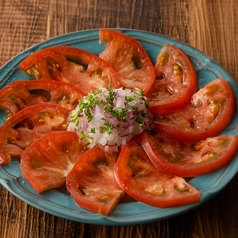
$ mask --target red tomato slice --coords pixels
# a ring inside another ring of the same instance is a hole
[[[25,149],[21,155],[20,168],[25,178],[30,184],[38,193],[55,188],[60,188],[65,184],[67,175],[70,171],[74,165],[78,158],[86,149],[86,145],[78,143],[78,138],[75,132],[60,131],[55,131],[57,132],[52,132],[38,139]]]
[[[99,32],[100,41],[106,44],[106,48],[99,56],[109,63],[111,65],[119,72],[120,76],[120,82],[122,86],[131,89],[138,88],[144,91],[144,95],[148,92],[155,80],[155,75],[153,65],[149,57],[144,49],[138,41],[126,35],[116,31],[112,30],[105,29],[101,29]]]
[[[116,176],[119,183],[126,193],[133,198],[137,200],[153,206],[160,207],[171,207],[184,205],[197,202],[200,200],[200,195],[198,191],[191,185],[186,182],[182,177],[174,176],[161,171],[157,169],[153,166],[145,152],[141,147],[141,144],[138,138],[127,143],[123,148],[121,152],[117,161],[117,165]]]
[[[72,84],[53,80],[20,80],[12,83],[8,85],[0,91],[0,107],[5,109],[9,111],[9,117],[13,115],[20,110],[29,106],[41,103],[54,103],[72,110],[77,106],[78,100],[82,98],[85,94],[78,88]]]
[[[155,76],[156,74],[155,82],[153,86],[147,96],[150,98],[149,109],[152,112],[163,114],[172,111],[176,111],[184,107],[190,102],[192,95],[196,92],[197,88],[197,78],[195,69],[189,57],[181,50],[175,46],[167,44],[165,44],[162,48],[157,58],[157,61],[155,65]]]
[[[38,79],[53,79],[72,83],[81,89],[84,93],[88,94],[91,91],[96,90],[100,87],[108,88],[110,85],[114,88],[118,88],[121,86],[118,79],[119,77],[118,73],[104,60],[89,52],[85,51],[81,49],[68,46],[54,46],[56,47],[47,48],[39,51],[29,56],[24,60],[23,60],[19,66],[19,68],[27,73],[32,76]]]
[[[153,164],[156,167],[163,170],[168,173],[183,177],[193,177],[212,172],[224,166],[229,163],[237,152],[238,144],[238,136],[232,135],[223,135],[211,138],[206,139],[197,143],[189,144],[191,143],[182,144],[172,140],[160,135],[153,137],[147,133],[143,133],[142,140],[142,146],[145,151]]]
[[[104,152],[102,148],[95,147],[85,152],[82,156],[80,156],[75,165],[71,171],[68,175],[66,179],[66,187],[76,203],[80,206],[94,212],[103,214],[104,215],[108,215],[116,205],[124,194],[123,190],[119,186],[115,178],[114,174],[114,170],[116,158],[116,154],[111,154]]]
[[[0,127],[0,164],[5,164],[11,161],[11,156],[19,157],[22,151],[34,141],[44,135],[52,131],[65,130],[67,129],[67,120],[70,110],[67,109],[55,104],[38,104],[25,108],[18,112],[14,115],[2,125]],[[14,148],[14,151],[11,150]]]
[[[189,105],[183,109],[177,112],[165,114],[163,116],[159,115],[155,116],[155,131],[163,134],[175,140],[183,142],[194,142],[202,140],[206,138],[215,136],[225,128],[231,120],[234,113],[235,107],[235,97],[232,89],[228,82],[224,78],[220,78],[211,82],[194,94]]]

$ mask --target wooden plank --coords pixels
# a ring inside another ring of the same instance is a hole
[[[234,79],[238,80],[238,72],[236,64],[238,57],[236,47],[238,44],[238,32],[237,17],[238,5],[236,1],[226,1],[218,0],[214,1],[198,0],[192,0],[189,5],[189,42],[191,45],[207,54],[217,61],[220,64],[232,75]]]

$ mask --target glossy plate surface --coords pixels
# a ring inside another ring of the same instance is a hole
[[[227,185],[237,172],[238,164],[238,155],[236,155],[231,162],[225,167],[212,173],[191,179],[190,183],[198,189],[201,193],[201,202],[176,208],[160,209],[138,202],[129,202],[119,204],[113,212],[108,216],[104,216],[90,212],[76,205],[71,197],[67,193],[60,191],[52,190],[38,195],[25,180],[19,168],[19,161],[14,159],[7,165],[0,166],[0,183],[9,191],[14,195],[23,201],[36,208],[56,216],[75,221],[93,224],[114,225],[124,225],[145,223],[168,218],[181,214],[200,205],[217,194],[223,187]],[[216,78],[223,77],[230,83],[235,93],[237,99],[238,97],[238,87],[236,83],[224,69],[212,59],[208,56],[190,46],[164,36],[152,33],[142,31],[126,29],[117,29],[122,32],[138,40],[143,46],[154,63],[164,43],[169,43],[181,48],[184,52],[190,56],[195,66],[198,76],[199,86],[202,87]],[[31,47],[22,52],[4,65],[0,71],[0,89],[11,82],[16,80],[29,78],[26,74],[18,70],[18,66],[21,61],[29,55],[41,49],[55,45],[67,45],[82,48],[93,53],[98,54],[104,49],[105,45],[100,45],[99,41],[98,30],[88,30],[68,34],[53,38]],[[238,107],[232,121],[221,134],[238,134]],[[4,123],[4,117],[0,113],[0,124]]]

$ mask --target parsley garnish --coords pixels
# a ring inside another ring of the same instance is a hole
[[[106,98],[107,103],[109,104],[113,104],[114,102],[114,95],[115,93],[112,88],[113,87],[109,87],[108,92],[108,96]]]
[[[113,127],[111,123],[107,121],[104,123],[104,126],[100,126],[100,133],[102,134],[106,132],[108,132],[109,135],[113,133]]]
[[[79,135],[79,139],[83,139],[89,143],[94,143],[94,135],[100,139],[98,133],[102,134],[106,133],[111,136],[116,130],[118,136],[127,132],[129,126],[140,127],[143,129],[135,129],[136,133],[138,133],[146,127],[150,126],[149,120],[147,116],[147,109],[149,101],[144,95],[142,90],[138,89],[132,91],[128,89],[117,89],[113,90],[110,86],[108,90],[102,88],[96,91],[90,93],[79,101],[76,109],[70,113],[70,123],[74,126],[72,130],[76,131]],[[120,105],[120,107],[116,107],[116,105]],[[131,130],[127,133],[131,133]]]

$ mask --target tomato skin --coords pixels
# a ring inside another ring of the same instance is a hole
[[[164,208],[167,207],[172,207],[184,205],[197,202],[200,200],[200,195],[198,191],[192,186],[186,182],[183,178],[176,176],[171,175],[157,169],[153,166],[145,152],[141,147],[140,139],[137,137],[126,144],[122,149],[117,162],[116,176],[119,183],[124,190],[128,195],[137,200],[153,206]]]
[[[89,150],[79,157],[76,163],[71,171],[68,175],[66,179],[66,187],[76,203],[80,206],[94,212],[103,214],[104,215],[108,215],[114,208],[124,194],[123,190],[121,189],[116,180],[114,175],[115,163],[117,156],[116,154],[108,153],[104,152],[102,148],[96,146]]]
[[[97,89],[102,86],[108,88],[110,85],[114,88],[118,88],[121,86],[118,80],[119,75],[107,62],[95,55],[91,53],[81,49],[73,47],[67,46],[53,46],[55,47],[46,48],[36,52],[29,56],[24,60],[23,60],[19,66],[19,69],[38,79],[50,79],[73,83],[75,85],[80,88],[83,92],[87,94],[92,91]]]
[[[80,155],[86,150],[86,145],[78,143],[78,138],[76,134],[77,133],[65,131],[55,131],[43,136],[34,142],[24,150],[22,154],[21,153],[20,168],[24,177],[30,184],[36,192],[41,193],[41,192],[56,188],[59,188],[65,184],[67,175],[77,160]]]
[[[38,104],[36,105],[30,106],[18,112],[0,126],[0,146],[1,156],[0,160],[2,164],[10,162],[11,155],[12,156],[20,157],[22,151],[34,141],[44,135],[50,132],[59,130],[63,131],[67,129],[67,119],[69,115],[70,110],[54,104]],[[13,146],[16,150],[12,151]]]
[[[15,81],[11,83],[5,87],[0,91],[0,107],[5,109],[9,111],[9,116],[13,115],[20,110],[29,106],[41,103],[53,103],[58,104],[71,110],[75,108],[78,102],[78,100],[82,98],[85,94],[78,88],[72,84],[58,81],[54,80],[18,80],[20,81]]]
[[[149,93],[147,95],[148,98],[150,98],[149,109],[152,113],[164,114],[165,113],[179,110],[185,106],[190,102],[192,95],[196,92],[197,88],[197,78],[196,71],[191,60],[182,50],[177,47],[173,45],[165,44],[162,48],[157,58],[155,66],[155,73],[156,77],[155,82]]]
[[[191,143],[184,144],[178,143],[163,136],[159,135],[156,137],[154,137],[145,132],[142,137],[142,146],[145,151],[150,159],[153,165],[159,169],[161,169],[168,173],[179,176],[184,177],[193,177],[212,172],[219,169],[229,163],[237,152],[238,144],[238,136],[232,135],[223,135],[211,138],[206,139],[197,143]]]
[[[0,135],[1,136],[0,143],[0,165],[7,164],[11,161],[11,157],[19,157],[23,151],[23,149],[16,145],[8,143],[3,139],[7,138],[11,138],[15,136],[17,136],[16,135],[15,131],[8,131],[2,132],[1,130]]]
[[[163,116],[154,114],[155,124],[155,133],[161,133],[166,136],[172,139],[182,142],[197,142],[209,137],[212,137],[217,135],[228,125],[232,118],[235,110],[235,98],[234,93],[231,87],[227,81],[223,78],[219,78],[209,83],[203,88],[194,94],[189,105],[183,109],[177,112],[161,115]]]
[[[154,82],[155,76],[153,65],[148,55],[142,46],[138,41],[134,39],[129,36],[114,30],[106,29],[100,29],[99,34],[100,42],[106,45],[106,49],[98,55],[102,58],[115,68],[114,69],[121,75],[119,79],[122,86],[131,89],[139,88],[146,94],[149,90]]]

